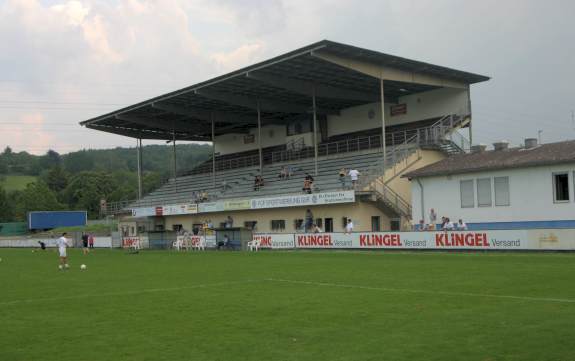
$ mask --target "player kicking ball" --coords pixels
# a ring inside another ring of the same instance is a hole
[[[57,244],[59,252],[59,269],[61,270],[70,268],[69,267],[67,260],[67,247],[69,247],[69,244],[66,238],[67,233],[65,231],[57,241]]]

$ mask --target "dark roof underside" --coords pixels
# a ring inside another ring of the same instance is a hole
[[[495,151],[486,151],[452,156],[435,163],[405,174],[404,177],[413,178],[435,176],[443,176],[484,171],[531,167],[575,162],[575,141],[565,141],[554,143],[544,144],[531,149],[517,148]]]
[[[336,114],[343,109],[363,104],[379,101],[379,79],[339,66],[316,57],[312,53],[319,50],[346,58],[383,65],[423,75],[430,75],[467,84],[485,81],[487,77],[411,60],[329,41],[322,41],[311,45],[228,74],[85,121],[80,124],[90,128],[136,138],[171,140],[174,136],[178,140],[211,140],[211,120],[215,120],[216,135],[245,132],[257,124],[257,105],[254,99],[258,99],[263,124],[285,124],[294,120],[310,118],[312,109],[310,89],[312,83],[316,88],[317,114]],[[438,86],[389,81],[385,81],[386,101],[395,102],[401,96],[433,90]]]

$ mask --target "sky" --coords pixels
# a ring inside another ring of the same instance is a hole
[[[319,0],[0,0],[0,149],[9,146],[14,150],[42,154],[51,149],[64,153],[85,148],[110,148],[120,146],[135,146],[135,139],[84,129],[79,122],[152,97],[187,86],[324,39],[341,42],[386,53],[490,76],[492,80],[472,86],[472,100],[474,143],[507,140],[516,145],[522,143],[524,138],[541,136],[543,143],[575,138],[575,121],[571,112],[575,109],[575,0],[489,0],[477,1],[443,0],[365,0],[359,1]]]

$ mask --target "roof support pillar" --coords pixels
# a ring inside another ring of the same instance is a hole
[[[317,178],[318,174],[318,155],[317,132],[317,118],[316,103],[315,84],[312,88],[312,96],[313,118],[313,132],[314,154],[314,174]]]
[[[177,167],[176,148],[176,137],[175,130],[173,130],[173,137],[172,141],[173,145],[173,173],[174,177],[175,189],[176,193],[178,192],[177,181]]]
[[[383,76],[380,79],[380,96],[381,108],[382,130],[382,139],[381,143],[382,147],[382,177],[385,173],[386,161],[386,137],[385,114],[385,102],[384,83]]]
[[[263,162],[262,147],[261,126],[261,113],[260,104],[258,100],[257,103],[257,113],[258,133],[258,145],[259,165],[259,172],[263,177]]]
[[[215,121],[213,111],[210,115],[211,121],[211,129],[212,149],[212,183],[214,189],[216,186],[216,169],[215,148]]]
[[[142,197],[143,192],[142,181],[142,174],[143,170],[142,163],[143,165],[142,158],[142,139],[138,137],[137,142],[137,170],[138,192],[138,199],[139,201]]]
[[[468,128],[469,142],[470,146],[473,145],[473,141],[472,122],[472,109],[471,102],[470,87],[469,84],[467,89],[468,103],[468,111],[470,119],[469,118]]]

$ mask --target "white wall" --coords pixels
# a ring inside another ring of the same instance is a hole
[[[449,217],[453,222],[460,218],[469,223],[530,221],[569,220],[575,219],[575,198],[573,173],[575,169],[575,163],[570,164],[472,173],[460,175],[419,178],[424,190],[425,223],[429,223],[429,209],[435,209],[439,219],[443,216]],[[462,208],[460,198],[460,181],[465,180],[501,176],[509,176],[510,206],[495,206],[495,199],[492,178],[492,207],[477,207],[477,190],[475,182],[475,208]],[[569,171],[570,201],[567,203],[554,203],[552,173]],[[421,191],[417,182],[414,178],[411,182],[413,215],[413,222],[418,223],[421,218]]]
[[[398,115],[391,117],[390,112],[392,104],[386,104],[386,126],[390,126],[428,119],[450,114],[461,114],[468,113],[468,94],[467,90],[448,88],[439,89],[417,94],[401,97],[399,99],[399,104],[407,104],[407,113],[404,115]],[[332,136],[342,134],[381,127],[381,115],[380,102],[350,108],[343,110],[339,116],[328,116],[328,136]],[[370,120],[369,115],[370,112],[374,115]]]

